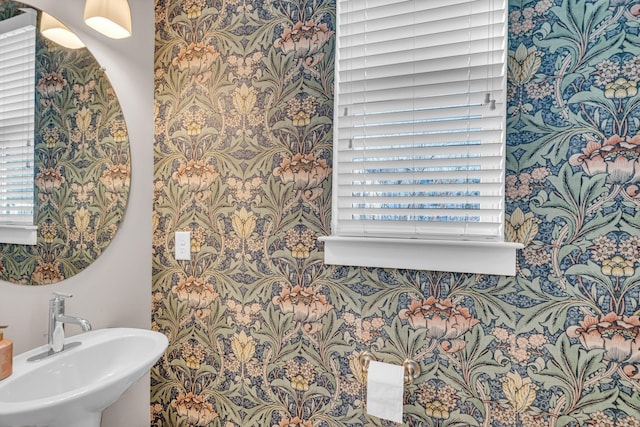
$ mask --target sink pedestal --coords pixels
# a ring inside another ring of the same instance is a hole
[[[63,424],[53,424],[48,427],[100,427],[102,415],[101,412],[97,414],[82,414],[78,416],[76,420],[68,422],[64,422]]]

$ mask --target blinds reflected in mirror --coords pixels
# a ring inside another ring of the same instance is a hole
[[[0,203],[0,224],[33,225],[34,209],[34,138],[35,78],[36,12],[30,9],[23,9],[24,13],[15,17],[0,21]]]
[[[503,240],[506,67],[506,0],[338,0],[338,29],[336,129],[334,157],[336,202],[334,235],[365,236]]]

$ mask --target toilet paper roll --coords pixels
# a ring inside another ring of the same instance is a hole
[[[371,361],[368,368],[367,377],[367,414],[388,420],[400,423],[402,422],[404,379],[404,370],[403,366],[384,363],[375,361]]]

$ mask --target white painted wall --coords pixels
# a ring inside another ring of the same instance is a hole
[[[133,36],[127,39],[111,40],[91,30],[82,21],[84,0],[20,0],[26,3],[49,12],[76,32],[106,71],[117,94],[126,120],[130,138],[132,173],[129,201],[122,225],[115,238],[103,254],[83,272],[58,284],[39,286],[16,285],[0,281],[0,324],[10,324],[4,335],[14,341],[14,353],[18,354],[32,348],[46,343],[48,301],[53,291],[69,292],[75,296],[66,303],[67,314],[86,317],[95,329],[110,327],[150,328],[152,204],[153,176],[153,112],[154,0],[130,0],[133,19]],[[149,425],[149,380],[147,376],[104,413],[102,427],[140,427]],[[73,324],[66,329],[69,336],[81,332]]]

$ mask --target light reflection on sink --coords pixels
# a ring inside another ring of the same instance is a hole
[[[117,400],[125,391],[146,374],[167,348],[168,340],[163,334],[143,329],[123,328],[97,330],[67,338],[64,346],[77,342],[81,344],[38,361],[26,361],[31,357],[47,350],[46,345],[14,357],[14,374],[0,383],[0,427],[99,427],[102,411]]]

